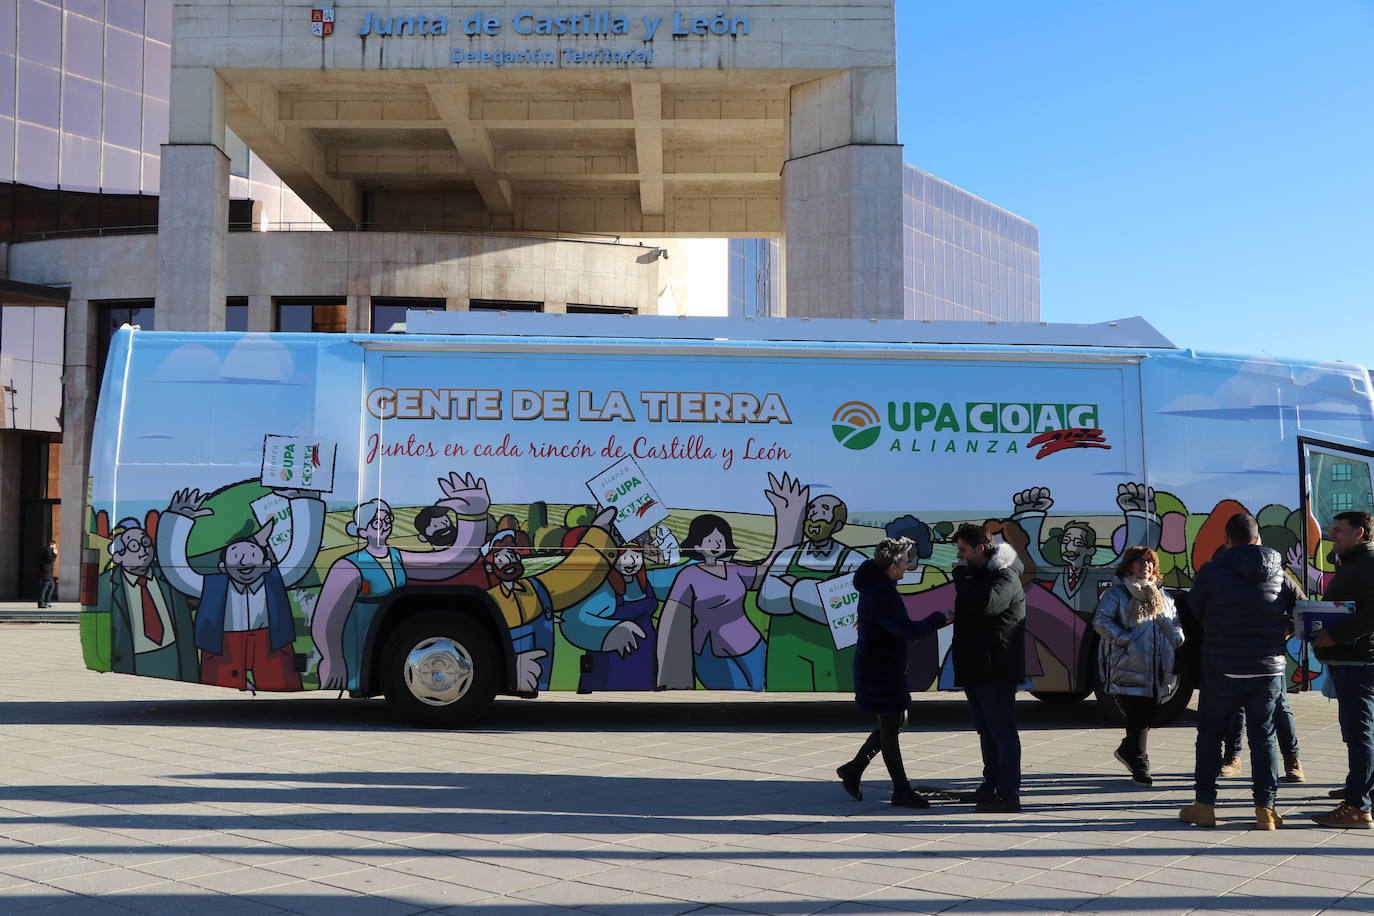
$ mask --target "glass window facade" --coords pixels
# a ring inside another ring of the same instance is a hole
[[[903,175],[904,315],[908,318],[930,320],[985,320],[1033,322],[1040,321],[1038,230],[1033,224],[907,164]]]
[[[341,333],[347,331],[347,305],[344,299],[329,298],[320,300],[306,299],[276,299],[276,330],[287,332],[312,332]]]
[[[776,239],[746,239],[731,239],[728,248],[728,299],[729,315],[737,317],[778,317],[782,315],[780,271],[781,247]]]
[[[915,168],[905,164],[903,182],[903,315],[907,319],[1036,322],[1040,321],[1038,230],[1033,224]],[[730,314],[761,317],[783,314],[778,300],[781,247],[776,239],[737,239],[730,242],[729,271]]]
[[[371,301],[370,316],[371,320],[370,329],[373,333],[389,333],[395,325],[403,325],[406,320],[406,310],[411,309],[429,309],[443,311],[446,307],[446,300],[433,298],[391,297],[374,297]]]
[[[156,193],[157,161],[167,136],[170,63],[171,1],[163,0],[0,0],[0,180],[51,188],[122,193]]]

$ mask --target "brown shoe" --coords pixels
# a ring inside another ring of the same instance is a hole
[[[1184,822],[1198,827],[1213,828],[1217,826],[1217,822],[1213,805],[1194,801],[1192,804],[1182,809],[1179,814],[1179,819]]]
[[[1283,825],[1283,819],[1277,813],[1274,807],[1255,806],[1256,818],[1254,829],[1261,830],[1273,830],[1277,829]]]
[[[1374,829],[1374,820],[1369,812],[1354,807],[1343,802],[1330,812],[1311,816],[1313,821],[1322,826],[1337,828]]]
[[[1295,755],[1284,755],[1284,763],[1285,773],[1282,780],[1291,783],[1301,783],[1305,782],[1305,775],[1301,760]]]
[[[1229,777],[1234,776],[1240,772],[1242,765],[1240,755],[1236,755],[1223,760],[1219,773],[1219,777]]]

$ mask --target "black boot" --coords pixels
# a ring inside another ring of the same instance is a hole
[[[1136,760],[1136,764],[1132,769],[1132,781],[1138,785],[1149,786],[1153,785],[1153,781],[1150,773],[1150,767],[1148,755],[1140,755]]]
[[[861,780],[868,761],[859,757],[837,768],[836,772],[839,777],[846,792],[855,800],[862,800]]]

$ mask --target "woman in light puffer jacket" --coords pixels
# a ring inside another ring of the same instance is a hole
[[[1118,580],[1102,594],[1092,624],[1101,638],[1099,658],[1099,684],[1117,700],[1126,717],[1126,737],[1113,755],[1130,770],[1136,784],[1151,785],[1146,737],[1159,703],[1173,691],[1176,678],[1174,671],[1175,650],[1185,638],[1173,601],[1159,586],[1157,554],[1148,547],[1134,546],[1127,548],[1116,571]]]

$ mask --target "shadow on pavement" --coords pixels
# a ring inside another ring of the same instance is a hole
[[[711,702],[696,700],[673,701],[659,694],[646,701],[562,695],[552,701],[499,699],[472,731],[538,730],[616,732],[694,732],[708,730],[775,733],[859,732],[871,728],[871,717],[856,708],[847,696],[800,700],[752,700],[747,694]],[[188,726],[231,728],[286,728],[310,731],[413,731],[383,700],[342,700],[318,696],[192,700],[143,700],[8,702],[0,705],[0,724]],[[1020,730],[1119,728],[1117,722],[1094,700],[1070,706],[1044,704],[1024,696],[1017,709]],[[959,730],[970,727],[966,703],[961,697],[953,694],[916,700],[907,730],[913,732]],[[1190,709],[1172,725],[1193,728],[1196,715]]]

